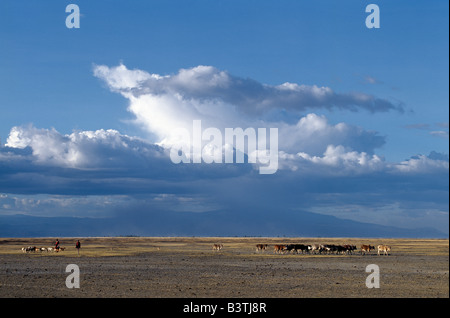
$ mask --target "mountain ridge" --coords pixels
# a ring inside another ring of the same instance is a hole
[[[281,212],[270,214],[253,212],[241,213],[237,211],[191,212],[144,212],[130,212],[131,217],[123,216],[116,216],[108,218],[68,217],[53,217],[33,216],[21,214],[0,216],[0,237],[78,237],[101,236],[223,236],[302,237],[369,237],[404,238],[448,238],[448,234],[432,228],[421,228],[411,229],[360,222],[305,211]]]

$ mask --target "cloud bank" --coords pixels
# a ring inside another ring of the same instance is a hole
[[[449,160],[448,155],[435,152],[428,154],[413,154],[407,159],[400,162],[389,162],[377,152],[388,140],[380,133],[342,122],[333,124],[325,116],[316,114],[321,109],[341,108],[350,111],[388,112],[402,112],[402,106],[377,97],[361,93],[338,93],[327,87],[289,83],[269,85],[238,77],[210,66],[200,66],[182,70],[172,75],[153,74],[140,70],[129,70],[123,65],[111,67],[101,65],[94,67],[94,75],[103,81],[111,91],[118,93],[128,100],[128,109],[135,117],[134,123],[144,130],[146,138],[125,135],[115,130],[75,131],[65,135],[53,129],[39,128],[29,125],[12,127],[6,144],[0,148],[0,213],[12,214],[14,210],[32,214],[56,214],[62,210],[75,215],[77,210],[83,210],[86,215],[126,214],[133,210],[181,211],[200,212],[230,209],[239,213],[267,211],[306,209],[327,214],[343,215],[360,220],[366,218],[380,224],[403,220],[405,226],[426,223],[424,213],[430,214],[429,225],[442,228],[443,220],[448,220],[448,182]],[[215,127],[221,130],[230,127],[279,128],[279,170],[275,175],[260,177],[254,164],[173,164],[169,157],[169,149],[173,142],[173,131],[180,127],[191,131],[193,120],[201,120],[204,128]],[[391,207],[395,207],[395,218],[390,216]],[[350,211],[360,211],[352,217]],[[290,116],[276,116],[285,112]]]

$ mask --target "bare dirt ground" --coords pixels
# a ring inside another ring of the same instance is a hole
[[[20,248],[29,246],[50,247],[54,243],[54,238],[10,238],[0,239],[0,298],[52,297],[72,298],[76,297],[99,298],[103,297],[138,298],[323,298],[337,297],[354,298],[408,297],[449,298],[449,240],[321,238],[159,238],[123,237],[119,238],[59,238],[61,245],[67,249],[62,252],[22,252]],[[289,243],[312,244],[349,244],[358,246],[358,251],[351,255],[275,254],[272,245]],[[392,246],[390,256],[378,256],[375,251],[363,256],[359,252],[360,244],[386,244]],[[66,288],[66,266],[70,264],[76,264],[80,271],[80,288]],[[365,272],[368,264],[377,264],[380,271],[380,288],[367,288],[366,279],[370,273]],[[257,252],[255,247],[257,243],[270,244],[265,252]],[[79,256],[74,246],[77,239],[81,240],[82,246]],[[221,251],[211,250],[214,243],[224,244]]]

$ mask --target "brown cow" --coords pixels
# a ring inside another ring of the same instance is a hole
[[[213,244],[213,250],[219,251],[223,248],[223,244]]]
[[[274,252],[276,253],[280,253],[284,252],[284,251],[286,247],[285,245],[274,245]]]
[[[361,245],[361,254],[364,255],[365,255],[366,252],[370,253],[371,250],[375,250],[375,247],[370,245]]]

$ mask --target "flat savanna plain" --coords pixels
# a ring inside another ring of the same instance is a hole
[[[52,247],[54,238],[0,238],[0,297],[6,298],[15,297],[78,297],[97,298],[101,297],[142,298],[305,298],[344,297],[353,298],[408,297],[449,298],[449,239],[431,239],[305,238],[189,237],[113,237],[109,238],[60,238],[61,246],[67,248],[62,252],[22,252],[20,248],[29,246]],[[272,247],[276,244],[345,244],[356,245],[358,250],[351,255],[287,254],[275,254]],[[390,245],[392,249],[389,256],[378,256],[374,250],[368,255],[361,255],[359,249],[361,244],[377,245],[382,244]],[[66,279],[70,273],[65,273],[68,264],[77,264],[80,271],[80,288],[66,288]],[[377,264],[380,271],[380,288],[367,288],[366,279],[371,273],[365,272],[368,264]],[[265,252],[256,251],[256,244],[269,244]],[[79,256],[74,246],[77,239],[81,241],[82,245]],[[223,250],[213,251],[212,244],[223,244]]]

